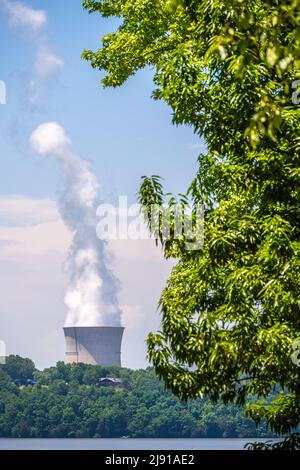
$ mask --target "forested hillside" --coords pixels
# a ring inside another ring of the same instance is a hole
[[[163,384],[156,378],[152,369],[134,371],[124,368],[81,365],[66,365],[60,362],[54,367],[42,371],[37,371],[32,361],[14,356],[9,356],[6,365],[0,366],[0,437],[120,437],[124,436],[132,437],[250,437],[271,435],[262,428],[256,431],[253,422],[245,418],[241,410],[232,405],[213,404],[206,399],[185,403],[174,397],[171,392],[165,390]],[[103,387],[98,384],[101,377],[122,378],[123,388]]]

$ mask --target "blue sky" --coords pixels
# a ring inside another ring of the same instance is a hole
[[[56,206],[57,192],[61,185],[61,175],[55,161],[38,158],[29,148],[29,137],[35,128],[44,122],[57,121],[71,138],[75,153],[91,162],[91,168],[100,182],[102,201],[112,202],[120,195],[126,195],[134,202],[142,175],[158,174],[165,178],[165,189],[171,192],[185,192],[195,173],[197,156],[202,144],[189,128],[172,126],[171,111],[165,104],[150,99],[153,87],[151,70],[143,70],[118,89],[104,89],[99,85],[101,73],[92,69],[81,57],[83,49],[95,49],[100,46],[101,36],[117,27],[117,20],[104,20],[97,14],[90,15],[84,11],[79,0],[25,0],[17,3],[10,0],[0,0],[0,50],[1,56],[0,77],[7,85],[7,104],[0,106],[0,154],[1,162],[0,185],[0,339],[6,343],[8,353],[32,357],[40,368],[50,365],[63,358],[64,350],[62,327],[66,313],[63,298],[68,280],[62,269],[71,241],[70,234],[64,225]],[[135,242],[114,242],[110,247],[115,257],[114,270],[121,283],[120,301],[124,314],[125,334],[123,352],[123,365],[134,368],[147,366],[145,342],[148,332],[159,327],[159,315],[156,311],[157,300],[171,267],[152,240]],[[8,16],[10,5],[19,8],[26,7],[30,22],[25,23],[26,15]]]
[[[116,28],[117,21],[104,20],[97,14],[89,15],[82,7],[80,1],[37,0],[26,3],[32,7],[46,10],[48,15],[47,31],[51,48],[64,60],[65,65],[57,77],[51,79],[43,91],[42,99],[35,106],[27,107],[23,73],[29,68],[34,56],[35,45],[20,32],[12,31],[2,14],[0,38],[2,63],[0,77],[7,85],[7,105],[0,108],[2,170],[0,184],[2,194],[24,193],[37,197],[55,196],[57,175],[51,164],[37,162],[27,147],[27,136],[41,121],[54,120],[64,126],[72,139],[76,150],[81,156],[92,161],[94,171],[99,178],[106,199],[118,194],[126,194],[133,198],[139,186],[140,176],[146,174],[161,174],[166,180],[167,189],[176,192],[185,190],[195,172],[197,151],[193,147],[197,140],[191,129],[171,126],[171,111],[165,104],[150,99],[153,87],[151,70],[145,70],[140,72],[119,89],[103,89],[99,84],[101,73],[92,69],[80,58],[83,48],[97,48],[102,35]]]

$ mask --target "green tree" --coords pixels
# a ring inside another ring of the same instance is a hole
[[[146,66],[154,68],[154,98],[163,100],[172,107],[174,123],[192,126],[196,134],[206,139],[207,151],[199,156],[199,170],[188,191],[192,204],[203,204],[205,208],[205,243],[199,251],[188,251],[184,239],[178,240],[171,234],[166,240],[160,231],[156,234],[163,244],[166,257],[175,257],[178,261],[161,296],[162,330],[148,337],[149,356],[159,376],[174,393],[185,399],[208,395],[211,399],[247,405],[247,415],[257,423],[265,419],[269,427],[278,433],[289,433],[298,425],[300,417],[300,369],[291,359],[294,343],[299,337],[300,315],[299,289],[300,271],[300,203],[299,139],[300,109],[298,105],[297,81],[300,77],[300,45],[298,1],[234,0],[110,0],[94,1],[84,0],[83,5],[90,12],[97,11],[104,17],[114,16],[120,19],[118,31],[105,35],[100,51],[84,51],[83,56],[94,67],[107,72],[101,83],[105,86],[119,86],[138,70]],[[168,200],[158,178],[144,178],[140,192],[140,198],[148,214],[153,203],[174,205],[174,197]],[[270,403],[263,402],[278,385],[280,394]],[[256,403],[248,400],[251,394],[262,399]]]
[[[6,363],[3,365],[3,369],[6,374],[10,376],[13,380],[17,381],[21,384],[26,384],[27,380],[34,380],[35,366],[32,360],[27,358],[22,358],[19,356],[15,356],[11,355],[6,358]]]
[[[234,405],[226,406],[220,404],[212,405],[208,399],[194,400],[187,403],[181,401],[165,388],[152,369],[133,371],[133,370],[77,364],[63,366],[59,362],[57,366],[39,372],[37,386],[23,387],[16,386],[11,378],[0,368],[0,437],[29,437],[49,438],[60,437],[64,438],[73,437],[91,438],[96,437],[208,437],[221,436],[236,437],[271,436],[264,426],[255,431],[252,421],[246,420],[240,409]],[[113,371],[117,372],[127,384],[125,389],[104,388],[95,383],[90,384],[91,372],[98,371],[101,375],[106,371],[111,377]],[[66,384],[65,379],[71,372],[76,375],[76,368],[79,376],[86,377],[87,383],[80,383],[76,379]]]

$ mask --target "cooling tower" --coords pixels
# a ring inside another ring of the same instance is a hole
[[[107,366],[116,365],[121,366],[121,345],[124,328],[122,327],[65,327],[64,330],[66,346],[65,364],[76,363],[80,363]]]

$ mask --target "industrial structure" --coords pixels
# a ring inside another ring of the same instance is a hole
[[[76,363],[81,363],[95,365],[109,366],[114,365],[121,366],[121,346],[124,329],[123,327],[65,327],[64,331],[66,346],[65,364]]]

